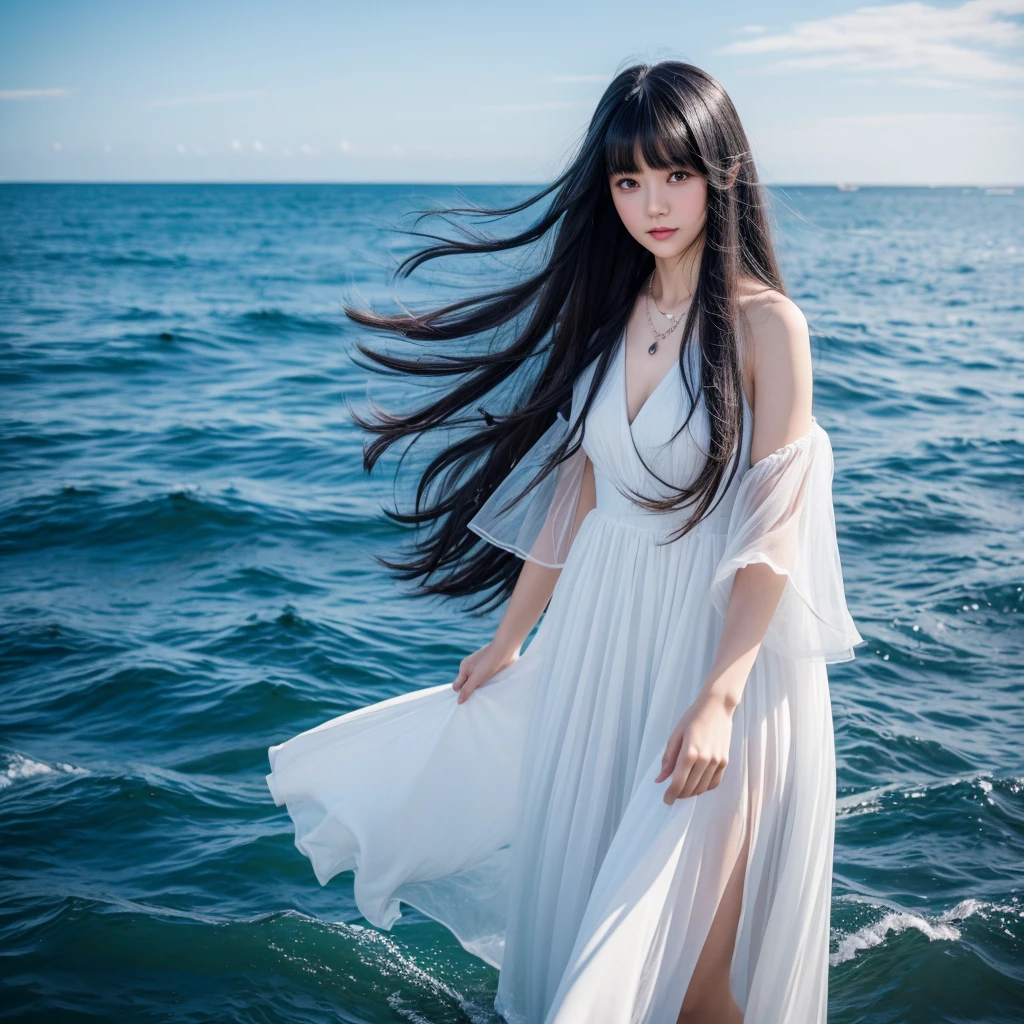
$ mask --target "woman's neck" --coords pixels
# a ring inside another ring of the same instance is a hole
[[[686,253],[682,256],[669,259],[655,257],[654,279],[652,283],[652,296],[660,309],[670,311],[686,305],[692,297],[696,289],[700,266],[702,246],[692,253]]]

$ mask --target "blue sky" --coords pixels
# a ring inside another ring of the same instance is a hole
[[[740,111],[765,181],[784,183],[1020,184],[1024,176],[1024,0],[858,4],[829,0],[775,3],[630,0],[542,3],[394,2],[147,2],[4,0],[0,7],[0,180],[522,182],[547,181],[562,168],[610,77],[632,61],[677,58],[699,64],[722,82]]]

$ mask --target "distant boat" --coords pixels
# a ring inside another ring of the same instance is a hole
[[[1015,190],[1010,187],[989,187],[984,189],[984,195],[1013,195]]]
[[[844,192],[854,192],[859,190],[859,185],[853,184],[840,183],[836,186],[839,191]]]

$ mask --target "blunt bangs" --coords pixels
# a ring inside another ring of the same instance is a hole
[[[684,118],[678,111],[650,100],[645,94],[642,83],[636,93],[615,112],[609,124],[604,143],[605,170],[608,176],[640,172],[637,154],[642,154],[643,160],[649,167],[661,170],[688,167],[706,176],[706,168]]]

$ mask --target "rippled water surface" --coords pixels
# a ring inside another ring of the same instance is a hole
[[[409,599],[371,558],[395,550],[402,534],[380,511],[393,498],[391,472],[363,474],[360,437],[345,409],[366,397],[367,375],[350,357],[356,336],[339,311],[345,297],[389,303],[388,267],[415,241],[392,232],[410,209],[457,198],[447,186],[0,186],[0,1007],[6,1019],[43,1021],[492,1022],[496,971],[467,955],[447,932],[409,907],[390,934],[368,927],[355,909],[349,872],[320,888],[264,782],[267,746],[348,709],[454,676],[459,659],[488,638],[498,616],[474,617],[456,605]],[[829,1010],[834,1024],[1024,1020],[1024,736],[1022,594],[1024,351],[1024,196],[955,189],[775,190],[786,281],[813,326],[817,416],[834,443],[836,515],[850,607],[868,643],[830,673],[840,767]],[[453,265],[400,285],[404,300],[440,300],[470,286]],[[502,204],[526,189],[467,187],[470,199]],[[374,378],[373,394],[402,398],[401,385]]]

